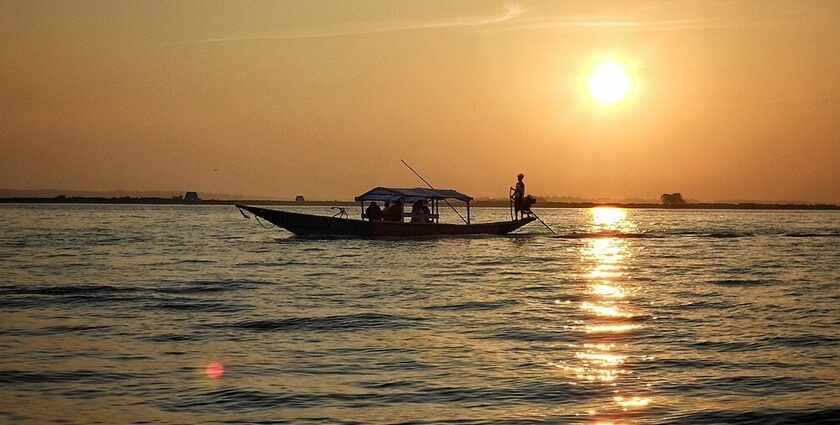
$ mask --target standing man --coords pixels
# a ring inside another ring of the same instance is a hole
[[[520,211],[527,210],[524,207],[525,189],[524,178],[524,174],[520,173],[517,177],[517,182],[514,189],[512,186],[511,190],[513,191],[512,195],[514,206],[515,213],[514,218],[518,218]]]

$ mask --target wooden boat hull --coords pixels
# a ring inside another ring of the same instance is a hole
[[[375,221],[364,221],[356,219],[339,218],[282,211],[243,205],[235,206],[290,232],[298,236],[311,237],[359,237],[366,238],[389,237],[418,237],[464,235],[502,235],[507,234],[529,223],[536,218],[530,217],[512,221],[472,224],[466,225],[460,224],[414,223]]]

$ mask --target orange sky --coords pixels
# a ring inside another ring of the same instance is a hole
[[[374,186],[416,186],[421,184],[398,160],[405,159],[437,186],[457,188],[476,197],[506,197],[518,171],[525,172],[529,192],[544,196],[656,199],[663,192],[681,191],[686,198],[707,201],[736,199],[840,202],[840,1],[647,2],[333,1],[0,1],[0,189],[150,190],[163,189],[285,197],[303,194],[309,199],[348,199]],[[587,92],[587,73],[604,58],[620,62],[631,78],[631,97],[615,107],[593,104]]]

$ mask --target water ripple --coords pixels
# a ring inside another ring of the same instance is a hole
[[[276,332],[299,331],[322,332],[343,332],[370,329],[398,329],[416,326],[426,320],[418,317],[410,317],[371,313],[364,313],[360,314],[328,316],[320,317],[295,317],[282,319],[268,320],[243,321],[211,326],[215,327],[236,329],[260,332]]]

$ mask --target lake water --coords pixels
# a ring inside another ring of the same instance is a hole
[[[538,211],[559,237],[534,222],[512,236],[415,240],[299,240],[275,228],[266,230],[228,206],[0,205],[0,422],[7,423],[499,423],[836,423],[840,417],[840,212],[576,209],[546,209]],[[508,209],[474,209],[475,221],[506,219]],[[296,210],[330,215],[328,208],[307,207]]]

